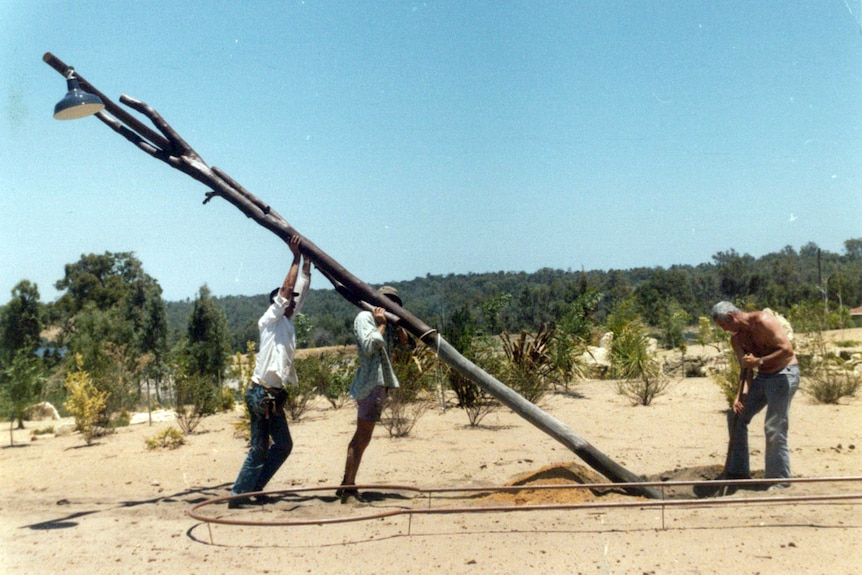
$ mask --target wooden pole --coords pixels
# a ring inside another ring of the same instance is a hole
[[[612,481],[619,483],[635,483],[644,480],[606,456],[569,428],[485,372],[458,352],[433,329],[418,318],[353,275],[307,238],[302,237],[301,251],[330,282],[343,297],[358,307],[368,309],[377,306],[385,308],[390,318],[432,349],[442,361],[475,383],[526,420],[570,449],[589,465]],[[301,235],[267,204],[249,192],[219,168],[209,166],[154,109],[142,102],[124,95],[120,96],[120,102],[148,118],[159,132],[154,131],[103,94],[74,71],[82,89],[99,96],[105,104],[105,110],[97,114],[98,119],[146,153],[197,180],[209,188],[204,203],[217,196],[223,198],[249,217],[287,243],[295,235]],[[66,78],[73,69],[51,53],[46,53],[42,60]],[[631,486],[624,489],[636,494],[658,499],[662,498],[660,490],[644,486]]]

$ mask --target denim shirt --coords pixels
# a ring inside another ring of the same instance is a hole
[[[256,359],[256,367],[252,378],[256,383],[275,388],[282,388],[288,384],[296,385],[298,380],[294,364],[296,345],[295,328],[291,319],[285,317],[284,312],[289,300],[278,294],[271,305],[261,317],[258,322],[260,334],[260,349]],[[309,290],[310,278],[301,273],[293,290],[298,293],[293,314],[295,316],[300,310]]]
[[[354,333],[358,349],[359,361],[359,367],[350,389],[350,396],[358,401],[367,397],[376,386],[399,387],[399,383],[393,369],[391,361],[391,355],[395,339],[395,329],[387,324],[385,339],[380,333],[371,311],[362,311],[356,317],[354,323]]]

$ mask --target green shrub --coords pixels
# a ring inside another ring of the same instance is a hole
[[[119,413],[112,419],[111,424],[114,427],[128,427],[131,423],[131,415],[127,409],[121,409]]]
[[[454,390],[459,401],[458,406],[463,409],[467,415],[470,426],[474,427],[478,426],[483,418],[489,414],[499,409],[500,405],[499,401],[488,393],[469,378],[454,370],[448,369],[448,380],[450,388]]]
[[[478,426],[485,416],[500,408],[500,402],[469,378],[454,369],[448,369],[447,378],[449,386],[455,393],[458,400],[458,406],[464,410],[472,427]],[[492,338],[485,336],[471,338],[467,343],[469,347],[461,353],[480,367],[488,374],[498,378],[505,364],[503,356],[495,345]]]
[[[393,367],[401,387],[390,390],[381,417],[381,423],[388,432],[391,437],[407,437],[419,419],[430,409],[434,402],[432,391],[434,385],[435,369],[439,363],[436,355],[424,346],[417,348],[398,347],[393,355]]]
[[[148,450],[163,449],[175,449],[185,444],[185,439],[183,433],[171,426],[151,437],[146,439],[146,445]]]
[[[735,399],[738,392],[738,385],[740,373],[740,367],[735,353],[731,347],[728,345],[722,350],[722,354],[715,365],[714,369],[710,370],[709,377],[720,389],[728,404],[728,408],[732,408]]]
[[[310,400],[316,395],[316,389],[314,384],[300,377],[296,385],[289,384],[285,386],[287,397],[284,408],[286,413],[292,421],[298,421],[306,411]]]
[[[185,434],[193,433],[197,426],[203,418],[217,413],[220,403],[220,394],[215,384],[210,378],[199,375],[189,375],[180,373],[175,375],[174,386],[175,411],[178,424]]]
[[[236,405],[236,396],[235,391],[231,388],[226,386],[221,389],[220,396],[220,407],[222,412],[230,412],[234,410]]]
[[[76,426],[82,435],[89,446],[94,439],[104,433],[104,428],[97,424],[103,419],[107,404],[108,392],[98,390],[93,383],[88,372],[82,370],[83,360],[79,353],[76,357],[77,370],[69,372],[66,376],[65,383],[67,391],[67,399],[64,406],[75,419]]]
[[[650,339],[644,326],[638,319],[624,325],[614,335],[610,351],[611,367],[612,376],[618,379],[618,393],[627,397],[636,405],[648,406],[654,398],[665,391],[670,382],[663,372],[661,366],[655,353],[650,351]]]
[[[309,384],[317,394],[322,395],[334,409],[338,409],[344,405],[348,397],[349,388],[352,382],[356,367],[356,357],[346,357],[341,354],[329,352],[296,360],[296,367],[299,380]]]
[[[816,332],[809,335],[805,349],[805,362],[802,370],[803,380],[802,390],[813,397],[818,403],[829,404],[836,404],[841,398],[855,396],[862,384],[862,376],[854,372],[853,365],[838,354],[830,350],[821,332]]]
[[[549,354],[553,368],[547,376],[553,387],[568,393],[570,384],[585,377],[586,367],[581,359],[587,350],[587,340],[579,336],[574,336],[557,330],[549,342]]]
[[[390,389],[386,400],[381,418],[381,423],[391,437],[405,437],[409,435],[417,422],[433,405],[433,398],[425,392],[417,394],[411,389],[402,384],[399,388]]]
[[[508,363],[503,369],[501,381],[532,403],[536,403],[551,389],[553,380],[552,375],[556,372],[557,364],[552,354],[551,345],[555,332],[555,328],[547,324],[543,324],[535,335],[522,330],[518,338],[513,339],[506,331],[501,334],[502,344]]]
[[[238,352],[234,355],[228,370],[228,377],[237,381],[237,397],[242,398],[247,388],[251,385],[256,361],[255,343],[249,340],[246,344],[246,354],[244,355]]]
[[[805,379],[806,383],[803,387],[803,391],[812,396],[818,403],[829,404],[837,404],[842,397],[852,397],[856,395],[862,383],[862,378],[844,365],[843,362],[837,361],[833,357],[833,361],[826,362],[807,375]]]

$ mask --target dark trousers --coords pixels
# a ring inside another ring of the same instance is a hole
[[[262,386],[254,384],[246,391],[245,398],[250,416],[251,446],[231,492],[237,494],[262,491],[291,453],[293,444],[283,407],[287,395],[283,390],[274,394]]]

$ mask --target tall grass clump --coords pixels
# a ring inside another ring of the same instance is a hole
[[[552,343],[556,329],[548,324],[542,324],[539,330],[534,334],[522,330],[516,339],[506,332],[501,333],[502,346],[506,356],[507,362],[500,380],[529,401],[535,404],[551,390],[558,365],[552,353]]]

